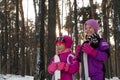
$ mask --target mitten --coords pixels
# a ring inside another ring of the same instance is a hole
[[[59,62],[57,63],[58,65],[57,64],[58,68],[56,69],[61,70],[68,71],[69,67],[69,65],[63,62]]]
[[[64,62],[58,62],[57,65],[57,69],[60,70],[64,70],[65,64]]]
[[[80,53],[81,45],[79,44],[77,45],[75,50],[77,55]]]
[[[48,67],[48,72],[51,74],[53,74],[57,68],[57,63],[51,63]]]
[[[89,41],[91,46],[94,48],[98,47],[100,39],[100,36],[96,33],[93,34],[88,36],[87,37],[88,42]]]
[[[96,56],[97,53],[95,49],[91,47],[88,43],[84,43],[83,48],[82,46],[82,51],[86,53],[91,55]]]
[[[69,65],[67,64],[65,64],[64,70],[67,72],[69,69]]]

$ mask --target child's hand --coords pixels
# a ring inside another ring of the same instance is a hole
[[[58,66],[57,64],[58,68],[56,69],[60,70],[63,70],[68,71],[69,67],[69,65],[63,62],[58,62]]]
[[[49,73],[53,74],[57,68],[57,63],[52,63],[52,64],[48,66],[48,71]]]
[[[82,51],[88,54],[90,54],[94,56],[96,56],[97,53],[95,49],[91,47],[88,43],[84,43],[83,48],[82,46]]]
[[[81,45],[79,44],[77,45],[75,50],[77,55],[80,53]]]
[[[58,62],[57,64],[58,68],[56,69],[60,70],[64,70],[65,63],[63,62]]]

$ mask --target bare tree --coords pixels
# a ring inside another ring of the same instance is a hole
[[[7,8],[8,8],[7,5],[7,0],[5,0],[5,2],[4,7],[5,5],[4,9],[5,17],[4,16],[5,20],[4,18],[5,22],[5,25],[3,29],[3,46],[2,44],[3,51],[3,55],[2,53],[3,57],[2,66],[2,70],[4,70],[3,74],[4,72],[4,74],[7,73],[7,56],[8,44],[7,45],[8,41],[8,34],[7,29],[8,31],[7,25],[8,27],[7,23],[8,25],[7,20],[7,15],[8,17]]]
[[[14,48],[15,48],[14,55],[14,60],[13,65],[15,66],[14,71],[14,73],[17,73],[18,69],[18,61],[19,57],[18,59],[19,49],[19,31],[20,33],[19,28],[19,0],[16,0],[16,15],[15,28],[15,35],[16,33],[15,37],[15,41]],[[22,66],[22,63],[21,64]],[[23,71],[23,73],[24,73],[24,72]],[[22,73],[21,72],[21,74],[22,74]]]
[[[60,10],[58,6],[59,6],[59,1],[56,1],[56,21],[57,19],[56,23],[58,24],[59,34],[60,35],[62,35],[61,30],[61,28],[60,21],[61,23],[60,18]]]
[[[44,59],[45,61],[44,47],[44,25],[45,11],[45,0],[39,0],[39,11],[38,16],[39,16],[37,24],[37,30],[38,28],[37,35],[38,33],[37,44],[38,42],[37,49],[37,60],[36,69],[36,73],[34,79],[35,80],[44,80],[45,78],[45,63]]]
[[[77,20],[77,0],[74,0],[74,14],[75,26],[75,43],[77,46],[78,42],[78,33]]]
[[[4,32],[5,22],[4,17],[5,19],[4,12],[3,14],[0,10],[0,18],[1,16],[0,23],[0,28],[1,32],[0,37],[1,38],[0,43],[0,56],[1,54],[0,59],[0,65],[1,63],[0,68],[0,72],[3,73],[4,71],[4,70],[3,66],[4,68],[3,64],[4,66],[3,59],[4,47]]]
[[[115,56],[116,64],[115,70],[116,68],[115,72],[116,72],[115,76],[120,76],[120,69],[119,71],[120,63],[120,53],[119,55],[120,51],[120,44],[119,46],[120,42],[120,37],[118,37],[120,34],[120,4],[119,6],[120,0],[112,0],[113,2],[114,16],[114,31],[115,45],[115,52],[116,56],[115,54],[116,58]]]
[[[107,6],[106,8],[107,4],[107,0],[103,0],[102,3],[102,10],[103,14],[102,12],[103,16],[103,26],[104,30],[103,32],[103,36],[109,43],[109,34],[108,36],[109,30],[108,20],[107,13]],[[108,60],[106,63],[106,67],[108,67],[106,70],[106,74],[107,74],[109,78],[110,76],[110,65]],[[109,15],[109,14],[108,13],[108,15]]]
[[[47,52],[48,50],[47,56],[47,60],[49,64],[50,58],[52,58],[55,53],[55,45],[54,44],[56,35],[55,30],[56,32],[56,0],[48,0],[49,4],[48,17],[48,45]],[[49,79],[51,79],[50,75],[47,75]],[[47,74],[49,74],[48,72]]]
[[[93,0],[89,0],[91,8],[91,16],[92,14],[91,18],[95,18],[94,15],[95,17],[94,13],[95,9],[94,11],[93,2]]]
[[[23,0],[17,0],[20,2],[18,3],[20,7],[19,6],[19,10],[21,15],[22,22],[20,36],[21,34],[20,39],[21,39],[20,42],[20,46],[21,50],[20,55],[21,56],[20,60],[21,64],[21,68],[22,74],[20,74],[24,76],[26,71],[27,75],[29,75],[30,71],[30,65],[28,64],[30,64],[29,60],[28,56],[29,58],[29,53],[26,53],[25,50],[26,43],[24,42],[26,42],[25,37],[25,29],[24,18],[24,14],[23,10],[22,3]],[[26,64],[25,61],[25,53],[27,58],[26,60]],[[25,68],[25,64],[26,66],[28,68]],[[27,70],[27,71],[24,70],[28,69]]]

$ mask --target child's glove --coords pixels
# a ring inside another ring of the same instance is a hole
[[[58,68],[56,69],[61,70],[63,70],[68,71],[69,67],[69,65],[63,62],[58,62],[57,64]]]
[[[48,68],[48,72],[52,74],[54,73],[57,68],[57,63],[53,63],[49,65]]]
[[[81,45],[79,44],[77,45],[75,50],[77,55],[80,53]]]
[[[94,56],[96,56],[97,53],[95,49],[91,47],[88,43],[84,43],[83,48],[82,46],[82,51],[88,54],[90,54]]]
[[[91,44],[97,45],[98,44],[100,40],[100,36],[96,33],[93,34],[89,36],[87,36],[88,40],[92,43]]]

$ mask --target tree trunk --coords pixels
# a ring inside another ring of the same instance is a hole
[[[24,76],[25,75],[25,71],[28,76],[30,72],[30,67],[29,63],[30,65],[29,58],[30,57],[28,52],[27,54],[25,51],[25,47],[26,43],[24,42],[26,42],[25,37],[25,29],[24,18],[24,14],[23,10],[22,3],[23,0],[20,0],[19,3],[20,7],[19,11],[20,11],[22,21],[21,30],[21,35],[20,33],[21,37],[21,44],[20,42],[21,46],[20,45],[21,49],[21,54],[20,52],[21,56],[20,54],[21,58],[21,64],[22,64],[21,66],[22,74],[20,75]],[[25,58],[25,53],[26,55],[26,61]],[[25,67],[26,65],[26,69]],[[27,27],[28,27],[28,26],[27,25]]]
[[[115,55],[116,53],[115,57],[116,55],[115,61],[116,59],[116,65],[115,70],[116,68],[115,72],[116,72],[115,76],[120,76],[120,69],[119,71],[120,63],[120,52],[119,54],[120,50],[120,44],[119,46],[120,42],[120,37],[118,37],[120,34],[120,4],[119,6],[120,0],[113,0],[113,4],[114,14],[114,31],[115,45]]]
[[[56,28],[56,0],[49,0],[49,4],[48,17],[48,49],[47,47],[48,54],[47,52],[48,56],[47,54],[47,60],[49,64],[50,58],[52,58],[54,54],[55,56],[55,43],[54,45],[55,41],[56,33],[55,34]],[[51,79],[50,75],[49,74],[48,72],[47,74],[49,79]]]
[[[34,79],[35,80],[44,80],[45,78],[45,63],[44,59],[45,61],[44,47],[44,26],[45,12],[45,0],[39,0],[39,15],[38,13],[39,16],[38,21],[37,25],[38,23],[37,27],[38,29],[37,33],[40,35],[38,35],[39,37],[37,39],[38,44],[37,47],[38,45],[37,50],[37,60],[36,69],[36,73]]]
[[[78,33],[77,20],[77,2],[78,1],[74,0],[74,14],[75,26],[75,45],[79,44],[78,43]]]
[[[89,0],[91,9],[91,16],[92,14],[91,18],[94,18],[94,15],[95,11],[93,5],[93,0]]]
[[[107,4],[107,0],[103,0],[102,3],[102,10],[103,14],[102,12],[103,16],[103,30],[104,28],[103,34],[103,38],[105,38],[109,44],[110,39],[109,41],[109,27],[108,22],[109,24],[108,19],[108,17],[106,17],[110,15],[105,13],[107,13],[107,6],[106,8]],[[108,62],[105,63],[106,70],[106,73],[107,77],[110,77],[110,66],[111,68],[110,63],[110,59],[106,61]]]
[[[3,57],[2,58],[3,60],[1,66],[2,64],[2,69],[4,74],[8,73],[7,72],[7,57],[8,43],[8,34],[7,30],[8,32],[7,25],[8,27],[7,23],[8,25],[7,20],[7,14],[8,16],[7,9],[7,1],[5,0],[5,6],[4,10],[5,16],[5,25],[3,29],[3,46],[2,44],[3,48]]]
[[[108,36],[107,40],[109,44],[110,48],[110,53],[112,51],[111,48],[112,45],[110,43],[110,36],[111,38],[110,34],[111,30],[110,32],[110,27],[109,22],[110,24],[109,19],[111,12],[110,14],[110,10],[112,5],[111,6],[111,2],[107,2],[106,6],[107,4],[106,9],[106,17],[107,31],[107,38]],[[107,71],[105,72],[109,75],[106,76],[110,77],[114,77],[112,76],[113,74],[113,70],[112,61],[112,57],[109,57],[109,58],[106,63],[107,63],[106,66],[107,64],[106,68],[107,66]],[[114,52],[109,54],[112,54],[110,55],[114,54]]]
[[[6,63],[3,63],[3,59],[4,49],[4,31],[5,23],[6,25],[4,18],[5,20],[5,16],[0,10],[0,18],[1,16],[0,21],[1,30],[0,39],[1,37],[0,42],[0,56],[1,54],[0,59],[0,65],[1,63],[0,68],[0,73],[4,73],[4,66],[2,66]]]
[[[62,34],[61,31],[60,18],[60,12],[58,11],[60,11],[58,6],[58,2],[60,1],[56,1],[56,15],[57,21],[59,32],[59,36],[63,35]]]
[[[78,32],[77,19],[77,0],[74,0],[74,15],[75,27],[75,34],[74,32],[75,36],[75,40],[74,38],[75,42],[75,46],[78,45]],[[79,79],[80,79],[80,75],[78,71],[76,78]]]
[[[15,31],[16,35],[15,34],[16,38],[15,36],[15,41],[14,48],[15,46],[14,58],[13,67],[14,65],[13,73],[16,74],[18,73],[18,63],[19,57],[18,59],[19,49],[19,0],[16,0],[16,16],[15,27],[16,31],[15,29],[16,33]],[[23,64],[21,63],[20,61],[21,65]],[[21,69],[21,71],[22,71],[22,70]],[[24,72],[23,71],[23,73],[24,73]],[[22,73],[21,72],[21,74],[22,74]]]

